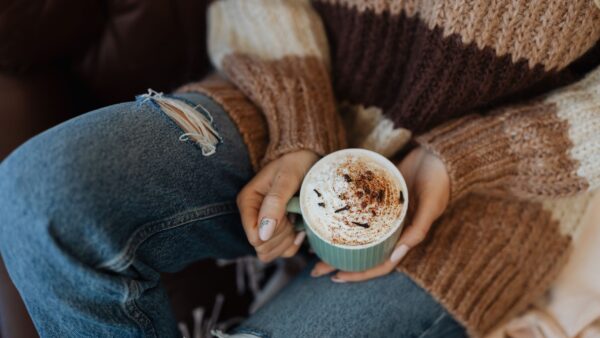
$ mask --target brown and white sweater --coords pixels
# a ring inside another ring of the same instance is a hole
[[[183,88],[208,93],[227,108],[241,130],[256,167],[293,150],[310,149],[322,155],[348,145],[372,149],[390,157],[408,148],[411,139],[437,154],[445,162],[451,178],[451,205],[422,244],[412,250],[399,267],[433,295],[476,337],[483,334],[524,307],[545,290],[568,257],[581,214],[593,190],[600,186],[600,11],[592,0],[533,1],[529,0],[472,0],[450,1],[397,0],[219,0],[209,8],[209,53],[214,64],[234,86],[215,78]]]

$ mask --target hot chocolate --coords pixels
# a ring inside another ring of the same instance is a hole
[[[329,157],[317,163],[306,176],[301,197],[304,217],[318,235],[330,243],[340,245],[357,246],[369,244],[389,235],[394,228],[402,214],[405,201],[400,182],[379,159],[373,156],[357,155],[349,153],[343,153],[338,156]]]

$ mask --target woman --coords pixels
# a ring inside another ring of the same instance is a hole
[[[578,224],[577,211],[600,184],[600,70],[588,58],[600,36],[600,10],[589,0],[563,1],[550,4],[510,1],[491,4],[477,1],[432,5],[424,1],[282,0],[224,0],[215,2],[209,10],[209,50],[213,64],[227,80],[217,77],[183,87],[176,96],[145,95],[136,102],[111,106],[70,121],[36,137],[13,153],[0,167],[0,248],[8,269],[42,335],[143,336],[169,337],[178,335],[157,273],[178,270],[190,262],[207,257],[234,257],[254,252],[264,261],[294,255],[303,241],[285,217],[285,203],[297,190],[304,174],[319,157],[347,145],[371,148],[387,156],[408,153],[398,164],[412,191],[415,213],[387,263],[359,274],[337,271],[321,262],[308,270],[271,302],[243,324],[238,332],[261,337],[354,336],[448,337],[483,334],[543,293],[566,259]]]

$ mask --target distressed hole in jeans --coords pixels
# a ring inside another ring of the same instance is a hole
[[[216,145],[223,141],[213,125],[213,119],[209,111],[201,104],[193,106],[184,101],[171,97],[163,95],[163,93],[148,89],[148,93],[140,95],[141,103],[151,100],[156,103],[166,115],[170,117],[185,132],[178,139],[183,142],[190,140],[196,143],[201,148],[203,156],[208,156],[213,155],[216,151]]]

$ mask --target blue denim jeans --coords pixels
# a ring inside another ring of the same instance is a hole
[[[43,337],[180,337],[165,291],[161,285],[159,273],[177,271],[194,261],[209,258],[231,258],[254,253],[244,236],[235,202],[236,195],[253,174],[246,148],[239,133],[227,115],[215,102],[200,94],[185,94],[177,97],[191,104],[201,103],[213,114],[213,124],[222,138],[215,155],[204,157],[196,143],[179,141],[182,130],[150,99],[115,105],[85,114],[49,130],[28,141],[0,164],[0,250],[10,275],[22,296],[38,330]],[[463,337],[465,331],[434,299],[403,274],[397,273],[363,283],[334,284],[327,278],[313,279],[305,271],[273,300],[239,327],[237,331],[268,337]]]

